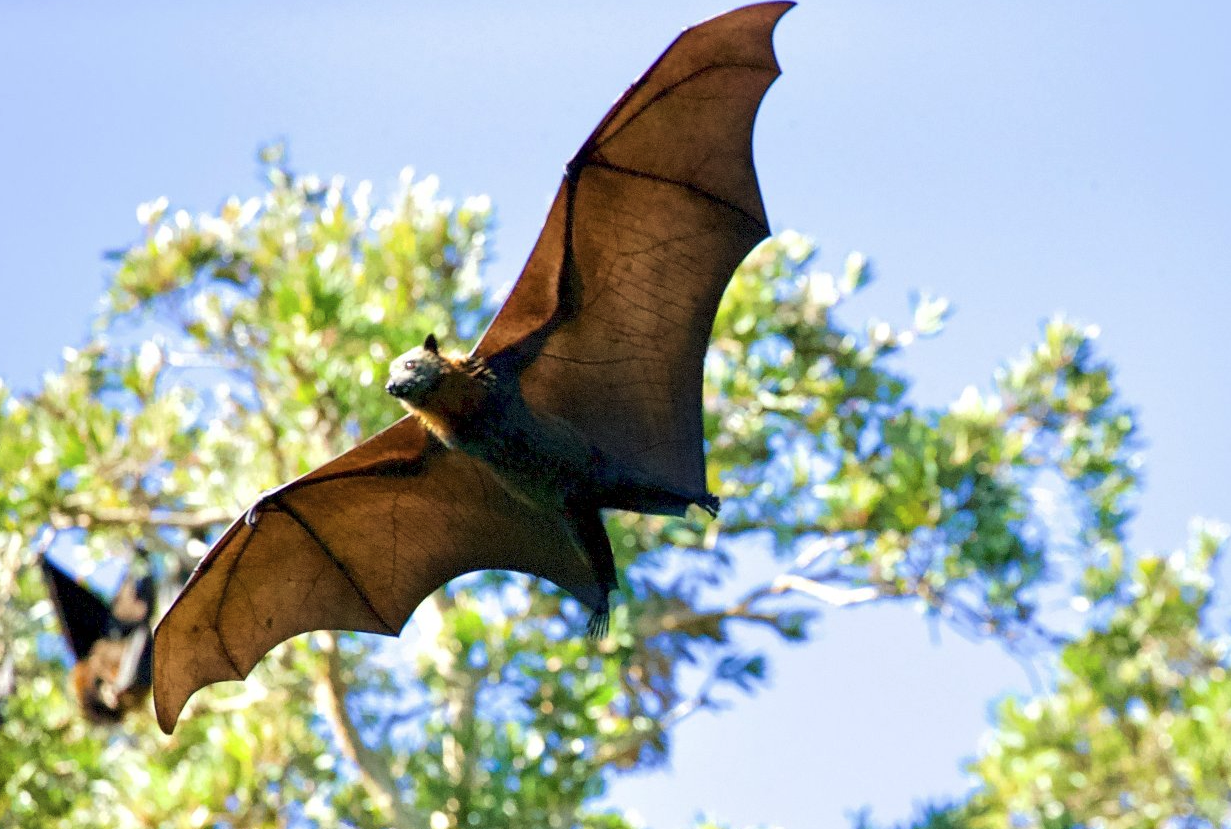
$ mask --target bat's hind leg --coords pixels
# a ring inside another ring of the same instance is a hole
[[[720,499],[716,496],[706,492],[693,502],[709,514],[712,518],[717,516],[721,503]]]
[[[707,492],[685,493],[662,485],[647,478],[644,474],[607,463],[596,484],[596,499],[602,507],[659,515],[685,516],[688,506],[696,504],[712,517],[716,517],[720,506],[719,498]]]
[[[618,589],[618,578],[611,546],[601,514],[597,508],[583,503],[576,503],[565,507],[570,526],[588,557],[601,591],[601,602],[595,607],[587,625],[587,638],[598,640],[605,637],[608,629],[610,613],[609,598],[611,591]]]

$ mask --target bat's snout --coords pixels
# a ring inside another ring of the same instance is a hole
[[[415,378],[397,377],[393,377],[385,384],[385,391],[392,396],[404,401],[409,401],[415,397],[415,393],[420,384],[415,382]]]

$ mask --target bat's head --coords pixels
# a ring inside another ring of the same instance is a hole
[[[439,384],[447,369],[445,358],[440,356],[435,335],[429,335],[422,346],[410,350],[393,360],[390,366],[390,378],[385,388],[388,393],[397,398],[407,407],[420,408]]]

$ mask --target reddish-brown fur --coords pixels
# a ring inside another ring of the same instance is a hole
[[[135,685],[117,694],[121,660],[126,644],[120,640],[101,639],[95,644],[87,658],[76,663],[70,672],[70,681],[82,711],[91,722],[102,724],[114,724],[120,722],[127,713],[142,704],[150,693],[150,685]]]

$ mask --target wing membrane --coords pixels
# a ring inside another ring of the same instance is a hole
[[[540,238],[514,290],[477,347],[476,354],[521,370],[523,394],[532,406],[567,419],[612,456],[635,461],[664,484],[688,493],[705,492],[701,408],[702,364],[718,302],[736,266],[769,231],[752,161],[752,127],[761,99],[779,71],[770,40],[775,23],[792,3],[768,3],[739,9],[687,30],[613,107],[570,164]]]
[[[270,649],[293,635],[321,628],[397,634],[416,608],[430,594],[456,576],[482,569],[516,570],[547,578],[592,606],[603,598],[594,576],[559,517],[531,510],[508,495],[488,467],[462,454],[431,449],[417,421],[405,420],[261,501],[253,524],[239,518],[206,556],[155,633],[155,701],[160,725],[169,733],[191,693],[213,682],[243,679]],[[400,438],[417,437],[419,451],[393,452],[392,430]]]

